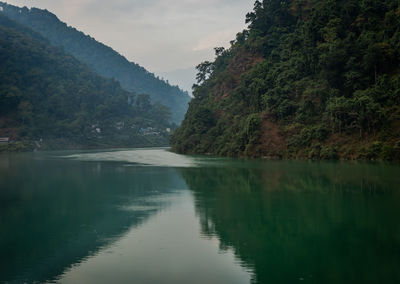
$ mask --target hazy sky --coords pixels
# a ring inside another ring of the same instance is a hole
[[[245,28],[245,14],[253,9],[254,0],[98,0],[1,0],[14,5],[21,6],[36,7],[49,10],[55,14],[63,21],[111,47],[132,61],[136,62],[152,72],[159,73],[192,67],[205,60],[213,59],[213,48],[217,46],[229,46],[229,41],[235,38],[236,33]]]

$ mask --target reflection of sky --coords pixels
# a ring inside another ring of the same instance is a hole
[[[136,149],[134,150],[104,152],[90,153],[76,154],[65,156],[63,157],[67,158],[82,161],[107,161],[131,163],[135,164],[156,166],[161,167],[192,167],[196,166],[195,159],[183,155],[179,155],[165,150],[166,149]]]
[[[0,163],[9,165],[0,172],[0,252],[0,281],[34,282],[52,279],[69,266],[95,254],[104,247],[118,239],[133,227],[137,228],[150,217],[171,205],[169,197],[185,187],[181,178],[172,169],[128,168],[117,165],[103,165],[99,163],[83,163],[55,158],[48,154],[28,153],[22,154],[0,155]]]
[[[75,265],[63,274],[59,280],[63,283],[199,283],[250,283],[251,274],[241,268],[231,250],[220,250],[219,241],[216,237],[210,238],[203,238],[199,235],[201,230],[198,219],[195,215],[192,196],[188,191],[182,191],[181,193],[171,196],[170,201],[174,205],[165,209],[160,213],[152,217],[139,228],[133,228],[117,241],[81,263]]]

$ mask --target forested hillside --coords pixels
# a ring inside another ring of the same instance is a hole
[[[190,98],[188,94],[184,92],[177,86],[172,86],[167,83],[137,64],[130,62],[111,48],[103,44],[98,42],[93,38],[69,26],[62,22],[53,14],[48,11],[35,8],[29,9],[25,7],[21,8],[0,2],[0,5],[3,9],[3,13],[13,20],[37,32],[49,40],[51,44],[57,47],[62,47],[66,52],[71,54],[79,60],[87,65],[99,74],[108,78],[113,78],[120,82],[121,85],[124,89],[138,93],[149,94],[152,102],[159,102],[169,107],[172,113],[172,120],[176,123],[180,123],[186,112]]]
[[[147,95],[136,95],[122,89],[118,82],[99,76],[77,60],[60,49],[54,48],[38,34],[12,21],[0,13],[0,136],[10,138],[14,143],[8,144],[9,150],[40,148],[44,149],[55,148],[118,146],[135,146],[164,145],[168,143],[166,128],[170,127],[168,122],[170,113],[168,108],[160,104],[152,105]]]
[[[173,149],[182,153],[207,153],[221,155],[290,158],[335,159],[400,159],[400,9],[398,0],[299,0],[293,1],[266,0],[255,2],[254,11],[246,15],[247,29],[239,33],[229,49],[217,48],[215,62],[204,62],[198,66],[198,85],[193,92],[195,97],[181,126],[171,137]]]

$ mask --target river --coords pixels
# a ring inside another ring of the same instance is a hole
[[[165,149],[135,149],[131,150],[73,151],[11,154],[0,154],[0,283],[249,283],[400,283],[400,166],[395,164],[368,163],[244,160],[176,155]]]

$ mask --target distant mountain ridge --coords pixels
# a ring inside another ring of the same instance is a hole
[[[49,40],[51,44],[57,47],[62,47],[66,52],[71,54],[79,60],[86,64],[96,72],[101,75],[108,78],[113,78],[119,82],[124,89],[138,93],[142,93],[149,94],[152,102],[159,102],[167,106],[171,109],[173,122],[178,123],[182,120],[186,112],[190,98],[187,92],[182,91],[178,86],[172,86],[157,77],[139,65],[128,61],[127,59],[111,48],[97,41],[93,38],[60,21],[57,16],[46,10],[34,8],[29,9],[26,7],[20,8],[0,1],[1,12],[11,19],[21,24],[30,28]]]

